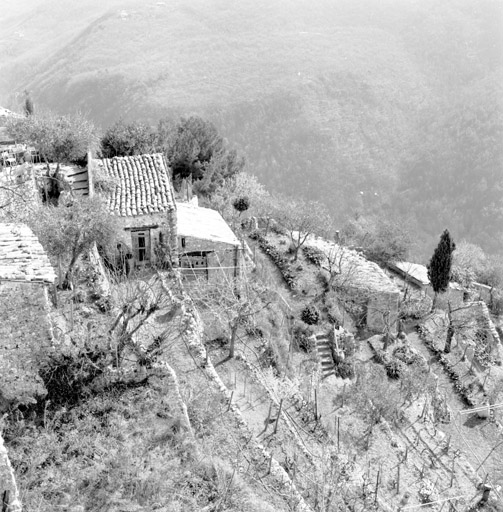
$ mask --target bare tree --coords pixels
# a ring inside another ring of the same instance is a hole
[[[212,317],[224,331],[229,341],[229,359],[234,358],[239,328],[247,323],[253,322],[257,314],[269,307],[272,302],[272,294],[262,283],[255,281],[244,275],[234,279],[223,272],[221,278],[216,282],[209,282],[199,279],[197,287],[193,287],[190,292],[193,298],[201,307],[203,312],[208,310]]]
[[[294,255],[294,261],[297,261],[299,249],[305,244],[309,236],[316,233],[323,234],[329,232],[332,225],[332,220],[327,210],[321,203],[313,201],[307,201],[299,198],[295,199],[284,198],[278,198],[278,207],[277,214],[279,223],[286,229],[291,239]]]

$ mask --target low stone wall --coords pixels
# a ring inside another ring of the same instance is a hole
[[[242,433],[244,438],[248,440],[248,447],[253,453],[253,460],[257,463],[262,460],[266,465],[270,460],[270,474],[275,480],[280,491],[294,503],[292,508],[298,512],[313,512],[311,508],[305,501],[286,471],[265,447],[257,440],[244,419],[238,406],[232,402],[232,395],[216,371],[203,344],[203,326],[199,316],[190,298],[186,294],[181,298],[176,298],[169,288],[165,283],[163,276],[161,276],[164,291],[168,294],[173,301],[180,304],[184,324],[183,337],[187,347],[194,361],[198,366],[225,397],[229,405],[229,410],[234,415],[237,424]],[[179,278],[179,289],[183,289]]]
[[[16,483],[14,474],[2,436],[0,434],[0,499],[4,499],[3,506],[7,505],[6,509],[2,508],[2,510],[6,510],[6,512],[21,512],[22,508]]]

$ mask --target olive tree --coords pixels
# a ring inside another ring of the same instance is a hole
[[[80,113],[69,115],[58,115],[49,111],[38,114],[34,114],[23,118],[11,119],[8,123],[7,128],[12,137],[36,148],[47,167],[46,182],[44,189],[45,200],[57,204],[61,188],[60,164],[84,159],[89,149],[95,148],[97,140],[96,130],[93,124]],[[51,172],[49,163],[56,163],[55,171]]]
[[[96,243],[105,247],[110,246],[115,239],[118,229],[118,225],[115,217],[109,214],[107,207],[100,198],[81,198],[68,205],[39,207],[34,213],[30,223],[33,230],[48,253],[57,259],[60,265],[64,264],[65,270],[59,286],[66,287],[71,285],[73,272],[79,257]]]

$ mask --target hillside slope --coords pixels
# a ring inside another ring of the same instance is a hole
[[[402,199],[394,194],[422,181],[409,182],[410,169],[418,170],[422,152],[431,153],[429,142],[436,134],[428,133],[438,118],[453,108],[457,99],[478,95],[478,83],[502,67],[501,4],[492,0],[474,3],[466,1],[420,2],[413,0],[376,2],[365,0],[336,2],[321,0],[314,6],[305,0],[227,2],[222,0],[107,2],[106,8],[94,0],[86,0],[63,15],[63,3],[50,0],[51,9],[39,7],[27,17],[22,11],[9,19],[12,41],[17,30],[35,34],[4,66],[4,82],[0,84],[0,94],[30,88],[37,103],[62,111],[81,109],[104,127],[119,118],[141,119],[155,124],[161,116],[196,113],[212,119],[224,135],[246,155],[249,169],[269,188],[324,201],[339,218],[347,213],[385,211],[413,216],[419,231],[436,236],[439,227],[452,226],[456,236],[467,236],[495,251],[501,242],[493,243],[494,233],[485,229],[485,220],[475,215],[475,229],[467,228],[454,197],[447,197],[446,208],[436,208],[434,220],[423,213],[432,209],[422,202],[428,188],[406,197],[403,210],[396,210]],[[471,201],[472,182],[463,191],[463,202]],[[494,175],[501,159],[499,153],[489,165]],[[460,146],[459,160],[464,162],[468,147]],[[434,171],[443,176],[444,159]],[[486,136],[476,126],[475,139]],[[483,191],[475,202],[480,205]],[[445,202],[444,196],[433,199]]]

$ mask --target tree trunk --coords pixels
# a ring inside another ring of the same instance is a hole
[[[451,305],[449,301],[448,304],[448,327],[445,346],[444,349],[444,353],[450,353],[452,340],[455,331],[453,322]]]
[[[444,353],[450,353],[452,340],[454,333],[454,328],[452,324],[453,323],[449,323],[446,339],[444,351]]]
[[[433,298],[431,312],[435,312],[434,311],[436,307],[437,301],[437,295],[438,295],[436,291]]]
[[[235,344],[237,336],[237,332],[239,323],[237,318],[231,326],[231,335],[229,349],[229,357],[230,359],[234,358],[235,354]]]
[[[69,288],[72,283],[72,276],[73,270],[78,258],[79,254],[74,252],[72,255],[72,257],[67,270],[65,276],[62,286],[62,288],[66,289]]]

